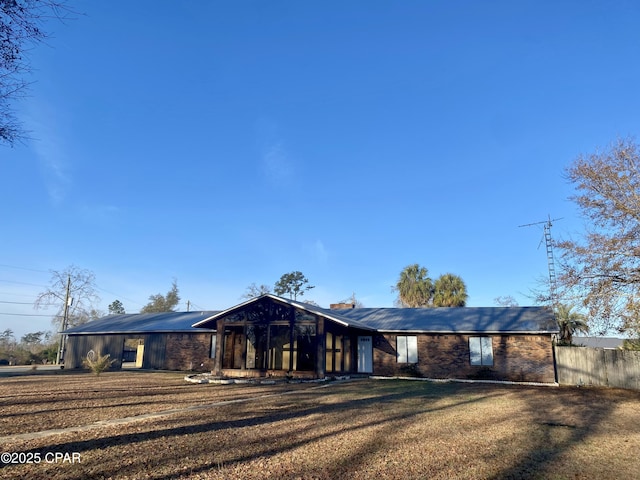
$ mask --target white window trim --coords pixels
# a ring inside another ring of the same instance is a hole
[[[473,366],[493,366],[494,362],[493,356],[492,337],[469,337],[470,364]]]
[[[397,363],[403,363],[414,364],[418,362],[417,336],[400,335],[396,337],[396,341]]]
[[[214,333],[212,336],[211,343],[210,354],[210,358],[215,359],[216,350],[217,342],[217,333]]]

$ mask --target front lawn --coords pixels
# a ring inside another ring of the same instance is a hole
[[[237,385],[200,385],[184,383],[181,374],[126,372],[109,372],[97,378],[88,374],[24,376],[0,379],[0,451],[14,453],[15,460],[42,459],[39,463],[1,465],[0,478],[48,478],[71,479],[98,478],[319,478],[324,479],[347,478],[520,479],[637,478],[640,471],[640,392],[616,390],[422,382],[390,380],[356,380],[323,384]],[[15,435],[67,427],[75,430],[33,438]],[[142,419],[135,416],[153,413]]]

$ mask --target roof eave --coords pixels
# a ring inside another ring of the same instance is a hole
[[[192,329],[166,330],[125,330],[101,331],[97,332],[95,331],[76,331],[67,333],[65,332],[58,332],[65,335],[104,335],[137,334],[155,334],[160,333],[164,334],[169,333],[215,333],[216,329],[207,329],[203,328],[199,329],[195,329],[191,328]]]
[[[471,330],[430,330],[408,329],[397,330],[385,329],[377,329],[376,331],[380,333],[411,333],[434,334],[472,334],[479,335],[477,334],[498,335],[545,335],[558,334],[558,331],[493,331]]]
[[[200,328],[199,325],[225,315],[232,311],[240,308],[250,303],[255,301],[258,297],[254,297],[243,302],[239,304],[217,313],[211,316],[192,324],[192,327],[196,328]],[[267,295],[262,295],[263,296],[270,296],[268,293]]]

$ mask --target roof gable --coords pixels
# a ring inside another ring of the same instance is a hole
[[[376,329],[356,319],[346,317],[334,310],[325,309],[318,306],[280,297],[272,294],[265,294],[254,298],[223,311],[217,313],[208,318],[193,324],[194,327],[204,327],[215,328],[215,323],[218,318],[238,313],[254,304],[261,302],[267,299],[282,305],[287,305],[311,314],[317,315],[344,326],[370,331],[374,331]]]

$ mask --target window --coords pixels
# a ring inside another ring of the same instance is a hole
[[[333,372],[348,371],[349,364],[348,359],[348,354],[342,354],[348,352],[348,345],[349,337],[335,334],[328,332],[326,334],[326,361],[325,372]],[[343,359],[345,363],[343,367]]]
[[[303,371],[313,371],[316,366],[316,326],[312,324],[305,324],[294,324],[294,349],[291,351],[294,356],[294,370]]]
[[[493,364],[492,337],[469,337],[470,361],[471,365],[481,365],[492,366]]]
[[[243,365],[243,346],[245,342],[245,336],[243,326],[227,326],[224,331],[222,345],[219,346],[222,348],[222,368],[227,369],[240,369]]]
[[[215,358],[216,349],[217,337],[215,332],[212,336],[211,341],[210,358]]]
[[[418,363],[417,336],[397,336],[397,343],[396,347],[397,355],[397,363]]]
[[[270,325],[269,330],[269,355],[267,368],[281,370],[290,370],[290,327],[287,325]]]

